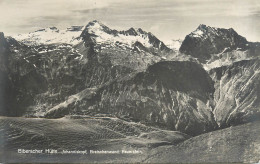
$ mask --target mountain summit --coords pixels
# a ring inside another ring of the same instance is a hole
[[[227,50],[231,51],[232,50],[240,49],[244,50],[248,49],[248,42],[245,38],[241,36],[232,28],[226,29],[222,28],[218,28],[207,26],[203,24],[200,24],[197,29],[186,36],[180,48],[180,52],[193,56],[202,60],[206,60],[210,58],[212,53],[213,54],[217,54]]]
[[[165,44],[152,34],[153,33],[143,31],[141,28],[135,29],[136,28],[131,28],[125,31],[119,31],[111,29],[97,20],[88,23],[81,35],[84,41],[88,44],[94,43],[96,45],[95,49],[104,49],[116,47],[120,47],[121,49],[130,50],[135,50],[140,52],[143,51],[147,51],[152,48],[154,52],[164,51],[169,52],[170,50]]]

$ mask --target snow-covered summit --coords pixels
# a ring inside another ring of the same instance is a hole
[[[216,35],[218,36],[226,32],[222,31],[225,30],[228,32],[235,32],[232,28],[228,29],[222,29],[209,26],[202,24],[200,24],[197,29],[189,34],[189,36],[196,37],[207,37],[208,35],[212,35],[212,36]]]
[[[107,43],[117,44],[115,43],[118,42],[119,42],[126,45],[131,46],[137,41],[138,41],[147,47],[151,47],[153,45],[149,43],[149,39],[147,35],[145,35],[134,29],[133,28],[125,32],[117,32],[119,31],[109,29],[108,27],[104,25],[97,21],[92,21],[94,22],[89,23],[86,28],[89,34],[95,35],[95,41],[100,44]]]
[[[133,49],[137,45],[141,45],[148,49],[150,48],[154,48],[158,50],[169,50],[169,48],[165,46],[165,44],[149,32],[145,32],[140,28],[131,28],[125,31],[119,31],[112,29],[111,29],[102,23],[98,21],[95,20],[89,23],[83,31],[81,35],[85,41],[94,43],[102,48],[114,47],[118,47],[119,46],[126,49],[128,48]]]

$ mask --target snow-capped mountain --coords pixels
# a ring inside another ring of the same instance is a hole
[[[95,50],[99,51],[104,49],[116,47],[125,50],[132,50],[140,52],[145,51],[153,50],[155,52],[164,51],[168,52],[171,51],[165,44],[152,34],[144,31],[140,28],[136,29],[135,28],[131,28],[125,31],[119,31],[111,29],[102,23],[98,21],[94,20],[94,21],[90,22],[85,26],[72,26],[64,30],[60,30],[55,27],[50,27],[38,30],[34,32],[27,34],[20,34],[12,36],[12,37],[21,42],[27,45],[59,44],[66,43],[64,44],[76,45],[80,43],[82,39],[90,44],[89,40],[90,41],[95,43]]]
[[[125,50],[133,50],[139,52],[147,52],[152,51],[157,53],[161,51],[170,52],[170,49],[161,41],[151,33],[150,32],[146,32],[139,28],[138,29],[130,28],[131,29],[125,31],[121,31],[113,30],[108,27],[100,22],[95,20],[96,21],[89,22],[88,24],[83,31],[81,35],[84,41],[88,44],[94,43],[95,44],[95,48],[96,50],[100,50],[112,48],[116,47]]]
[[[228,29],[218,28],[208,26],[201,24],[196,30],[187,35],[181,45],[180,49],[180,53],[191,56],[196,59],[200,61],[200,62],[206,70],[208,70],[219,67],[231,65],[235,62],[257,58],[259,57],[259,53],[260,43],[256,42],[248,42],[245,38],[241,36],[232,28]]]

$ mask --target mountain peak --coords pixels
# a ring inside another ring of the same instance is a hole
[[[137,35],[137,32],[135,28],[131,27],[131,28],[125,31],[125,34],[132,35]]]
[[[190,36],[195,37],[202,37],[207,34],[215,34],[213,35],[217,34],[219,29],[214,27],[208,26],[204,24],[200,24],[195,31],[191,32],[190,35]]]
[[[119,31],[112,29],[111,29],[102,23],[96,20],[89,22],[86,27],[83,31],[81,35],[87,46],[88,45],[95,45],[95,50],[100,50],[110,48],[116,48],[133,50],[137,47],[135,47],[137,41],[138,42],[144,46],[146,48],[155,48],[157,52],[158,51],[166,50],[169,51],[170,49],[165,46],[160,40],[150,33],[144,31],[140,28],[137,29],[133,28],[133,27],[125,31]]]
[[[101,25],[103,25],[103,23],[97,20],[90,21],[93,23],[97,23]]]
[[[87,28],[93,27],[98,28],[108,28],[108,27],[99,21],[98,20],[94,20],[90,22],[89,22],[86,27]]]
[[[86,25],[86,26],[81,35],[84,39],[84,35],[87,35],[87,33],[97,35],[95,36],[99,36],[105,33],[111,35],[116,36],[118,32],[119,31],[113,30],[111,29],[99,21],[95,20],[94,20],[90,22]]]
[[[180,52],[196,57],[204,61],[210,58],[212,54],[217,54],[223,52],[223,51],[228,49],[230,51],[238,49],[245,50],[247,49],[247,40],[243,37],[237,34],[237,32],[232,28],[226,29],[222,28],[218,28],[207,26],[203,24],[200,24],[197,29],[186,36],[180,48]]]
[[[201,29],[202,30],[208,28],[206,27],[209,27],[204,24],[200,24],[197,29]]]

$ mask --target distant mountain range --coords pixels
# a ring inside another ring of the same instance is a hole
[[[97,21],[93,21],[84,26],[72,26],[63,31],[53,27],[38,30],[28,34],[21,34],[7,38],[0,32],[0,75],[1,82],[0,89],[1,115],[14,116],[57,118],[67,115],[88,115],[93,116],[101,114],[115,116],[122,119],[135,121],[154,126],[180,131],[190,135],[196,135],[206,132],[259,119],[260,109],[259,97],[260,93],[260,79],[259,42],[249,42],[232,29],[217,28],[201,25],[194,31],[187,35],[183,41],[179,40],[165,44],[151,33],[138,29],[131,28],[125,31],[114,30]]]

